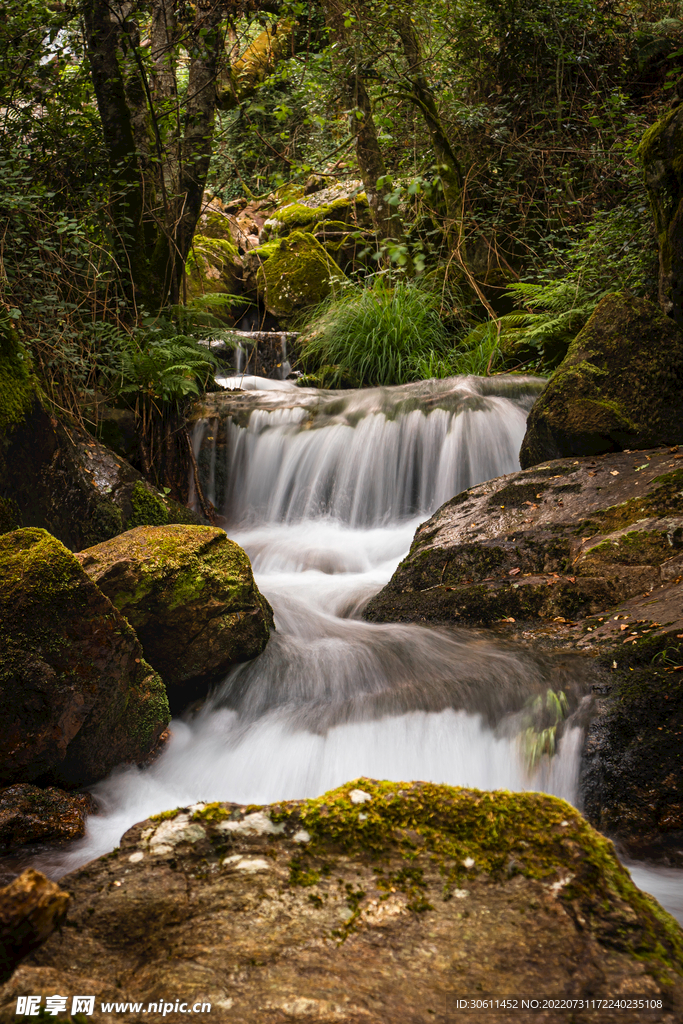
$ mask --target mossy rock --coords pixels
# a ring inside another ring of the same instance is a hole
[[[119,999],[148,1001],[170,986],[183,999],[225,1000],[226,957],[230,972],[229,1004],[242,1024],[261,1024],[270,1017],[381,1024],[449,1019],[457,997],[488,997],[602,999],[621,993],[662,1002],[663,1009],[651,1019],[673,1024],[683,1003],[683,931],[651,897],[637,890],[609,843],[566,802],[537,793],[483,792],[421,782],[383,782],[360,777],[314,800],[284,802],[264,807],[222,803],[180,808],[137,824],[123,836],[119,849],[71,874],[63,883],[71,895],[70,928],[48,941],[37,956],[31,991],[39,991],[41,968],[58,992],[79,972],[90,971],[95,992],[106,978],[124,978]],[[625,1011],[604,1008],[575,1015],[587,1024],[618,1024]],[[0,1020],[13,1020],[17,1001],[13,991],[0,1008]],[[481,1010],[458,1012],[470,1024],[482,1019]],[[540,1016],[565,1020],[565,1009]],[[169,950],[169,928],[176,944]]]
[[[186,263],[188,298],[194,298],[211,293],[217,293],[229,295],[240,295],[242,291],[241,284],[241,268],[237,246],[229,237],[214,237],[198,234],[193,237],[192,247]]]
[[[106,776],[116,765],[143,760],[154,747],[170,716],[162,680],[144,659],[141,646],[129,623],[89,578],[73,554],[45,530],[24,529],[0,536],[0,711],[4,726],[0,743],[0,780],[6,784],[42,780],[71,786],[89,784]]]
[[[29,844],[63,842],[74,840],[84,835],[87,816],[95,811],[95,802],[89,794],[72,794],[54,787],[40,788],[33,785],[19,783],[0,790],[0,853]]]
[[[307,309],[313,308],[325,299],[332,290],[334,280],[341,281],[346,276],[313,235],[299,231],[294,232],[269,249],[267,258],[257,272],[257,284],[259,292],[267,308],[285,327],[291,325]],[[262,253],[264,246],[255,252]]]
[[[33,526],[46,529],[73,550],[79,550],[115,536],[131,526],[148,524],[189,523],[199,524],[202,520],[190,509],[162,494],[148,482],[125,460],[89,435],[72,428],[68,431],[35,400],[27,416],[10,430],[5,439],[5,459],[0,461],[0,491],[11,504],[3,505],[11,525]],[[11,516],[17,510],[21,520],[13,525]]]
[[[525,469],[553,458],[586,456],[627,449],[644,449],[683,443],[683,333],[658,307],[646,300],[625,294],[612,294],[601,300],[587,324],[571,344],[565,358],[537,400],[530,414],[520,453],[520,463]]]
[[[371,229],[372,225],[368,201],[360,182],[351,182],[345,186],[340,183],[320,190],[310,195],[300,194],[285,204],[280,204],[271,217],[265,222],[261,237],[263,241],[285,237],[295,231],[310,231],[322,222],[339,222],[348,230]]]
[[[268,640],[273,621],[271,608],[256,587],[247,554],[219,528],[161,524],[138,527],[78,554],[77,558],[90,577],[130,622],[142,642],[146,656],[165,681],[172,712],[177,713],[191,701],[205,696],[211,686],[223,678],[231,666],[260,654]]]

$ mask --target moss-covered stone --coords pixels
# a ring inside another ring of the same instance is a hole
[[[651,302],[625,294],[613,294],[601,300],[587,324],[571,344],[565,358],[532,408],[520,454],[521,466],[526,468],[554,458],[592,455],[612,451],[653,448],[658,445],[683,443],[683,332]]]
[[[241,269],[237,247],[231,239],[224,237],[210,237],[198,234],[193,237],[193,243],[186,264],[188,295],[191,299],[208,293],[219,293],[229,295],[241,295]]]
[[[638,152],[644,169],[644,177],[654,218],[659,248],[659,301],[665,313],[673,317],[679,326],[683,326],[683,108],[679,105],[669,111],[644,134]]]
[[[0,536],[0,704],[4,726],[0,740],[0,780],[7,783],[46,779],[69,785],[83,785],[104,777],[118,764],[141,760],[151,751],[168,720],[168,705],[162,681],[146,662],[136,635],[121,614],[91,581],[72,553],[46,531],[26,528]]]
[[[290,326],[303,311],[320,303],[330,294],[334,280],[341,281],[344,277],[343,272],[313,235],[299,231],[295,231],[273,247],[257,274],[257,284],[259,292],[268,310],[285,326]],[[262,246],[258,253],[264,253]]]
[[[336,184],[307,195],[300,194],[288,202],[279,204],[273,215],[265,222],[261,237],[263,241],[285,237],[295,231],[311,231],[325,223],[334,222],[347,230],[355,230],[359,228],[368,228],[372,226],[368,202],[360,182],[356,183],[351,182],[346,185]]]
[[[68,876],[71,927],[35,956],[31,991],[40,991],[40,971],[48,972],[54,990],[85,968],[96,972],[91,991],[106,977],[125,979],[118,998],[147,1001],[168,984],[186,1001],[230,999],[230,1012],[245,1024],[261,1024],[270,1017],[377,1024],[448,1019],[458,996],[498,993],[498,997],[601,999],[620,993],[663,1001],[659,1024],[672,1024],[683,1001],[683,932],[653,899],[636,889],[611,847],[567,802],[539,794],[488,793],[425,783],[380,782],[361,777],[314,800],[246,807],[235,804],[198,805],[139,823],[122,837],[120,849]],[[575,1015],[582,1024],[618,1024],[625,1011],[601,1008]],[[13,1019],[17,1001],[0,1000],[0,1021]],[[464,1024],[479,1024],[482,1010],[461,1011]],[[564,1009],[548,1020],[566,1019]]]
[[[253,658],[266,647],[273,613],[255,585],[248,556],[219,529],[213,527],[144,525],[80,553],[77,557],[87,573],[135,628],[148,658],[166,682],[172,712],[180,711],[189,701],[205,695],[209,687],[223,678],[233,664]]]
[[[0,460],[0,490],[19,511],[22,525],[46,529],[70,548],[79,550],[115,536],[133,524],[160,523],[200,523],[201,519],[191,510],[163,495],[149,483],[125,460],[90,436],[72,427],[68,431],[35,400],[28,415],[12,429],[5,439],[5,458]]]

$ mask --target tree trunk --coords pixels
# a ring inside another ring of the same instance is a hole
[[[418,35],[410,15],[404,15],[396,22],[396,28],[400,38],[408,67],[408,73],[411,84],[411,93],[407,95],[421,111],[431,138],[437,160],[438,169],[442,185],[447,224],[446,231],[448,236],[461,218],[460,210],[463,180],[462,170],[441,123],[433,93],[423,71],[423,58]]]
[[[375,229],[381,239],[399,239],[403,234],[399,216],[386,201],[385,196],[394,189],[387,171],[377,136],[371,101],[364,84],[357,58],[348,39],[344,23],[346,6],[342,0],[326,0],[324,6],[326,21],[343,63],[341,70],[341,84],[346,104],[350,108],[351,130],[356,140],[356,154]]]

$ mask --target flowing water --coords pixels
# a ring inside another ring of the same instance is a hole
[[[518,736],[531,697],[550,685],[576,690],[575,707],[581,698],[578,661],[535,658],[469,631],[443,631],[408,625],[372,625],[359,618],[365,604],[388,580],[408,550],[416,527],[443,502],[470,485],[519,469],[517,457],[528,412],[542,382],[516,378],[458,378],[393,388],[323,393],[256,378],[229,378],[221,383],[242,387],[239,394],[213,396],[193,434],[204,492],[220,512],[229,535],[249,552],[258,586],[273,605],[277,629],[260,657],[233,670],[196,716],[172,724],[172,738],[160,758],[147,769],[122,768],[94,789],[102,813],[90,818],[86,837],[66,850],[42,856],[40,866],[55,876],[113,848],[126,828],[153,813],[203,800],[260,803],[313,796],[360,776],[398,780],[420,779],[481,788],[540,789],[575,801],[583,729],[569,722],[555,755],[529,771]]]

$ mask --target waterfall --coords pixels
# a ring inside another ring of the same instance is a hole
[[[233,669],[196,716],[172,723],[172,739],[159,759],[147,769],[124,768],[94,788],[102,813],[90,819],[86,837],[65,852],[50,855],[49,870],[58,874],[115,846],[124,829],[152,813],[206,799],[256,803],[313,796],[360,775],[393,779],[419,779],[485,788],[540,789],[574,800],[582,735],[579,726],[566,728],[557,753],[529,770],[521,753],[518,731],[530,699],[550,685],[582,691],[567,668],[464,630],[440,630],[401,624],[373,625],[357,617],[367,601],[388,579],[407,552],[417,525],[444,501],[471,484],[515,470],[527,413],[542,382],[515,378],[463,378],[364,391],[323,392],[244,377],[242,390],[209,396],[194,429],[193,442],[204,492],[222,515],[226,530],[250,555],[258,585],[273,606],[277,628],[262,656]]]

